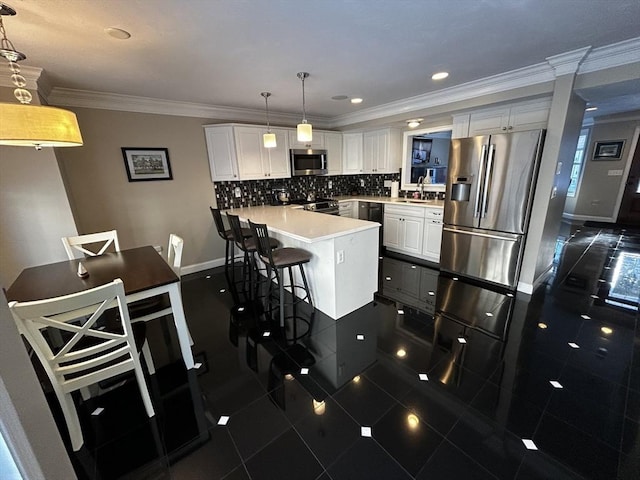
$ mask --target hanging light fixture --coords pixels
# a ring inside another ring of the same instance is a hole
[[[269,92],[261,92],[261,96],[265,99],[266,112],[267,124],[267,133],[263,134],[263,144],[265,148],[273,148],[277,146],[276,137],[275,133],[271,133],[270,126],[269,115],[268,102],[268,98],[272,94]]]
[[[302,82],[302,104],[303,118],[301,123],[297,125],[297,138],[298,142],[312,142],[312,125],[308,123],[306,118],[305,101],[305,96],[304,83],[305,79],[310,75],[306,72],[298,72],[297,76]]]
[[[7,60],[12,73],[11,78],[12,82],[15,86],[14,95],[20,104],[0,103],[0,145],[19,146],[31,146],[39,150],[43,147],[56,147],[81,146],[83,142],[75,114],[67,110],[53,107],[37,105],[31,105],[32,95],[25,87],[27,82],[20,72],[20,68],[17,62],[26,58],[24,54],[16,50],[11,41],[7,39],[2,16],[12,16],[16,14],[15,10],[4,3],[0,3],[0,55]]]

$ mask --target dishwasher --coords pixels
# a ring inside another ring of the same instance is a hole
[[[374,202],[364,202],[360,201],[358,204],[358,219],[376,222],[380,224],[379,233],[379,251],[382,252],[383,248],[383,204]]]

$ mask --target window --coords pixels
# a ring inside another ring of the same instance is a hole
[[[582,167],[589,133],[589,129],[582,129],[579,136],[572,166],[570,177],[570,182],[567,193],[567,197],[575,197]]]

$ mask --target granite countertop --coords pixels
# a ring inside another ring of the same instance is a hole
[[[399,197],[400,198],[394,198],[382,196],[337,196],[333,198],[339,202],[350,201],[364,201],[382,203],[400,205],[420,206],[434,208],[444,208],[444,200],[423,200]]]
[[[378,223],[315,212],[306,211],[299,205],[287,205],[285,206],[262,206],[234,208],[225,211],[239,216],[240,220],[266,224],[270,230],[307,243],[311,243],[351,234],[366,230],[380,228]]]

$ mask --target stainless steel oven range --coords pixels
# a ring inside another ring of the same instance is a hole
[[[315,201],[299,200],[294,200],[290,203],[303,205],[303,209],[307,211],[311,211],[319,213],[323,213],[333,215],[339,215],[338,202],[332,199],[316,198]]]

